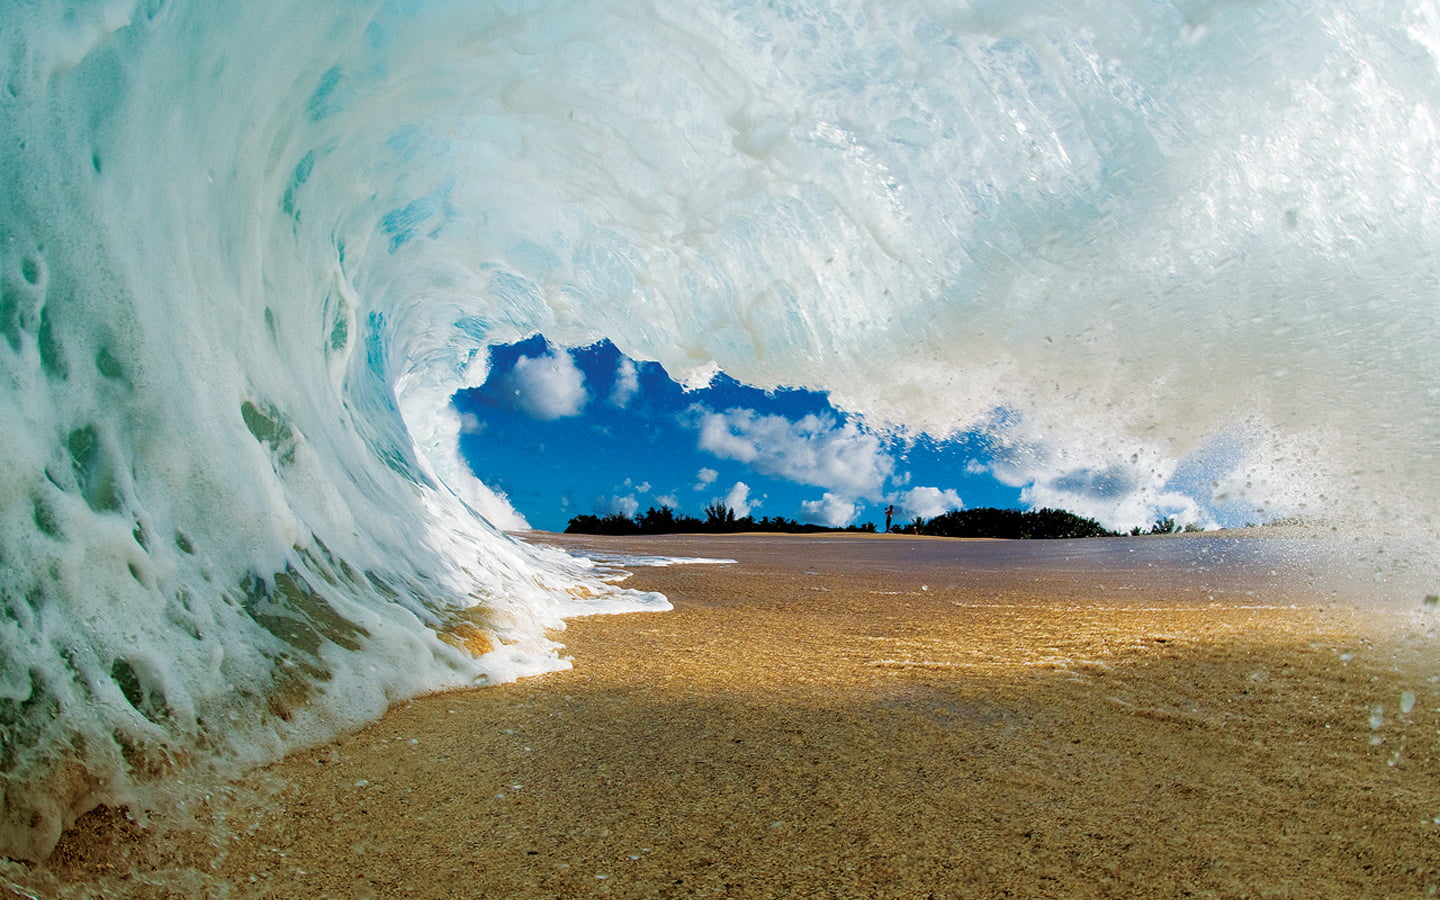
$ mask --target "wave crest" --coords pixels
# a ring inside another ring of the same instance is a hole
[[[1148,447],[1177,456],[1220,433],[1251,432],[1255,476],[1368,525],[1404,505],[1433,526],[1437,417],[1434,295],[1440,24],[1403,4],[1219,6],[1135,2],[1076,6],[799,3],[765,11],[740,2],[649,8],[594,2],[489,5],[459,2],[205,5],[151,0],[136,3],[30,4],[1,38],[0,165],[10,187],[0,199],[0,407],[9,459],[0,472],[1,852],[41,856],[75,812],[94,802],[136,802],[142,785],[177,766],[244,766],[364,720],[401,695],[563,665],[544,633],[566,615],[664,603],[608,587],[555,554],[516,545],[472,510],[505,524],[511,511],[470,476],[457,456],[451,393],[484,380],[485,347],[540,331],[563,344],[609,337],[626,353],[695,380],[719,367],[750,384],[812,386],[874,422],[944,434],[1023,417],[1029,439],[1075,443],[1102,459]],[[438,637],[462,622],[489,635],[479,656]]]

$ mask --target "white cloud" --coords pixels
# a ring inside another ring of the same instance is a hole
[[[600,506],[605,514],[618,514],[628,517],[633,517],[639,509],[639,502],[633,494],[613,495],[602,499]]]
[[[1327,427],[1284,437],[1261,429],[1227,435],[1236,451],[1222,466],[1211,466],[1208,497],[1211,507],[1226,525],[1262,522],[1293,515],[1323,518],[1334,502],[1326,500],[1323,472],[1338,470],[1341,463],[1331,454],[1341,440]]]
[[[511,372],[504,377],[504,385],[512,394],[515,408],[535,419],[548,420],[577,415],[589,400],[584,377],[567,350],[560,349],[537,357],[520,356]]]
[[[804,516],[808,520],[829,527],[840,528],[852,523],[858,511],[856,505],[853,501],[826,491],[820,500],[803,501],[801,505]]]
[[[639,389],[638,374],[637,369],[633,361],[626,357],[622,357],[617,367],[615,383],[608,401],[614,406],[622,409],[628,406]]]
[[[694,488],[697,491],[704,490],[718,478],[718,472],[710,468],[706,467],[700,469],[697,473]]]
[[[1134,438],[1100,435],[1047,426],[1036,420],[1013,416],[989,434],[992,453],[991,473],[1000,482],[1020,489],[1020,501],[1031,508],[1057,507],[1095,520],[1107,528],[1123,531],[1136,527],[1147,529],[1156,521],[1170,516],[1180,524],[1211,524],[1211,519],[1193,496],[1175,489],[1171,483],[1180,461],[1159,447]]]
[[[893,495],[886,499],[896,506],[896,520],[903,522],[919,518],[930,519],[949,511],[964,508],[963,501],[955,490],[921,486],[913,488]]]
[[[751,510],[760,505],[760,500],[749,500],[749,486],[743,482],[737,481],[728,493],[723,501],[724,505],[733,511],[737,518],[742,518],[750,514]]]
[[[669,507],[673,509],[679,509],[680,502],[677,496],[673,494],[656,495],[655,501],[663,507]]]
[[[759,415],[752,410],[736,408],[719,414],[697,406],[691,410],[698,415],[699,447],[715,455],[743,462],[760,474],[827,488],[850,497],[878,497],[881,487],[894,471],[894,459],[881,450],[879,438],[850,423],[838,424],[829,416],[808,415],[794,422],[780,416]]]
[[[1051,507],[1065,509],[1084,517],[1093,518],[1109,529],[1124,531],[1137,527],[1146,530],[1158,520],[1172,517],[1179,525],[1207,524],[1198,503],[1186,494],[1158,490],[1149,486],[1139,486],[1129,491],[1109,496],[1066,487],[1063,479],[1039,481],[1022,489],[1020,500],[1031,508]]]

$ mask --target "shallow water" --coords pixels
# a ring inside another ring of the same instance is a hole
[[[484,381],[488,346],[540,331],[564,345],[601,338],[694,383],[719,368],[750,384],[818,387],[874,427],[987,434],[996,468],[1038,505],[1109,492],[1162,491],[1179,475],[1248,516],[1321,515],[1389,539],[1433,533],[1440,497],[1436,278],[1440,14],[1408,2],[1294,3],[875,4],[706,2],[644,7],[612,2],[268,2],[215,6],[184,0],[2,1],[0,13],[0,417],[6,446],[0,481],[0,853],[42,856],[72,816],[93,803],[165,804],[183,769],[231,772],[359,725],[398,699],[437,688],[506,680],[566,665],[545,632],[572,614],[663,606],[499,533],[512,511],[458,460],[452,393]],[[489,649],[477,658],[440,637],[478,609]],[[1366,562],[1384,583],[1435,559],[1425,547]]]
[[[1189,567],[1127,566],[1117,553],[1087,553],[1089,568],[1129,580],[1118,589],[1066,568],[1046,569],[1044,551],[1001,544],[895,539],[837,541],[746,536],[717,539],[600,539],[608,551],[662,556],[707,547],[733,555],[734,563],[635,567],[632,581],[677,599],[671,613],[579,619],[566,631],[574,669],[483,691],[452,692],[404,703],[362,731],[292,757],[266,772],[267,798],[223,804],[223,835],[183,832],[149,843],[115,816],[89,820],[51,861],[67,889],[144,896],[144,883],[228,896],[702,896],[1003,896],[1105,897],[1168,894],[1424,895],[1440,875],[1432,866],[1440,772],[1434,765],[1440,682],[1416,621],[1283,590],[1263,573],[1224,568],[1229,593],[1206,587]]]
[[[532,533],[528,542],[560,547],[581,558],[628,559],[631,570],[644,570],[647,556],[632,548],[706,558],[715,563],[784,565],[792,556],[827,559],[829,566],[858,567],[878,573],[904,574],[908,579],[929,571],[1000,587],[1024,586],[1034,577],[1111,592],[1133,591],[1142,583],[1152,594],[1161,584],[1171,591],[1170,599],[1212,595],[1233,602],[1237,596],[1264,593],[1271,602],[1367,607],[1422,616],[1430,609],[1424,590],[1429,581],[1422,557],[1412,567],[1379,568],[1363,549],[1372,545],[1334,534],[1267,534],[1245,532],[1068,540],[1002,541],[836,535],[773,536],[768,540],[751,535],[668,535],[634,538]],[[1383,548],[1371,551],[1383,558]]]

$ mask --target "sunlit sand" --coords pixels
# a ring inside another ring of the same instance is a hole
[[[277,897],[934,897],[1424,896],[1440,882],[1440,781],[1435,670],[1401,633],[1425,629],[1417,614],[1356,610],[1341,597],[1275,580],[1266,571],[1175,571],[1145,567],[1100,576],[1071,561],[1046,568],[939,564],[913,541],[766,537],[636,539],[536,538],[622,551],[736,558],[736,564],[639,569],[626,585],[667,592],[675,611],[578,619],[562,637],[575,668],[511,685],[417,699],[355,735],[292,757],[252,780],[256,792],[225,806],[225,834],[167,837],[164,852],[148,849],[141,831],[114,814],[90,816],[51,861],[62,879],[140,896],[169,896],[143,881]]]

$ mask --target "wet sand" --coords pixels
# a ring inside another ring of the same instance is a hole
[[[609,539],[536,535],[535,540],[632,552],[734,558],[737,564],[638,568],[625,586],[666,592],[675,611],[576,619],[562,637],[575,668],[511,685],[416,699],[355,735],[291,757],[250,780],[257,792],[221,803],[229,838],[170,836],[157,859],[135,827],[116,814],[89,816],[50,861],[62,880],[117,896],[263,896],[289,898],[614,897],[1423,897],[1440,886],[1440,687],[1432,654],[1396,636],[1399,621],[1296,586],[1259,565],[1216,566],[1095,563],[1072,549],[1040,567],[999,542],[948,553],[921,539],[768,537]]]

